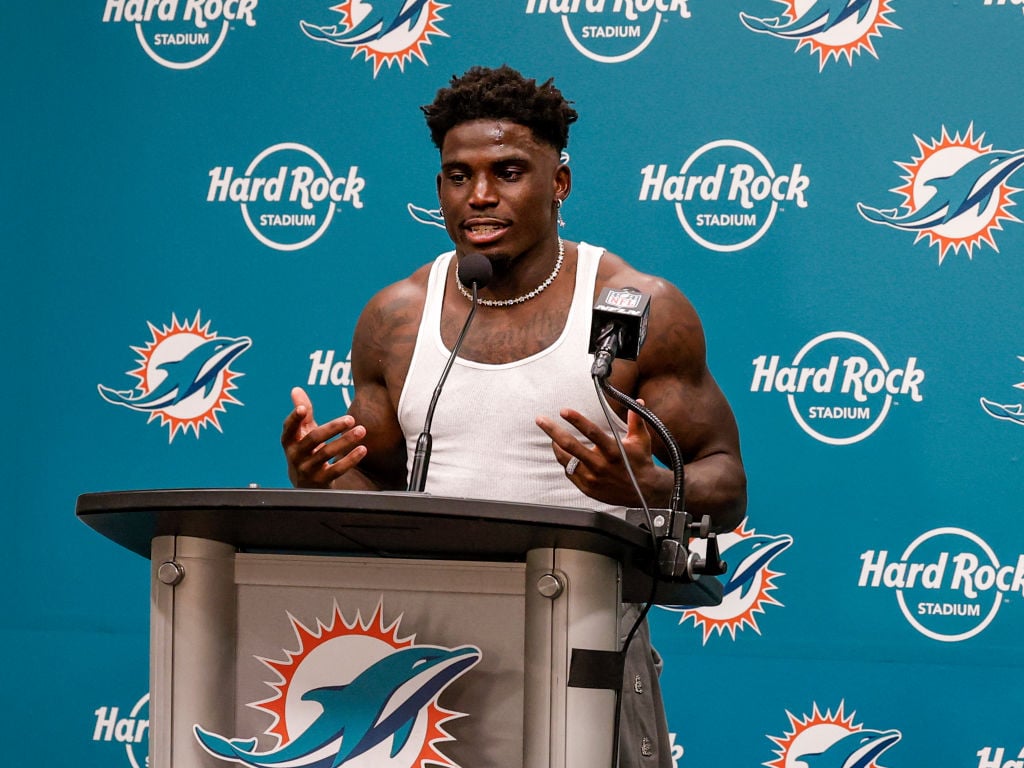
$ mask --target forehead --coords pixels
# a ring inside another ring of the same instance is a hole
[[[506,119],[479,119],[458,124],[449,130],[445,136],[441,152],[442,163],[479,155],[492,159],[504,157],[543,158],[552,158],[557,160],[558,154],[554,147],[537,139],[532,130],[526,126]]]

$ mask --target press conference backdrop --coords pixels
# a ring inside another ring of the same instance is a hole
[[[803,766],[1006,768],[1024,761],[1020,703],[1024,617],[1024,411],[1024,226],[1017,214],[1024,184],[1024,76],[1019,65],[1024,16],[1022,0],[395,0],[295,0],[53,0],[5,4],[1,28],[4,71],[3,293],[5,438],[5,587],[0,593],[8,765],[144,766],[148,711],[148,563],[88,530],[72,513],[79,493],[120,489],[288,485],[278,440],[292,385],[306,385],[321,420],[341,414],[353,393],[348,356],[357,313],[372,295],[450,246],[439,223],[434,183],[438,160],[418,110],[450,76],[476,64],[511,64],[533,78],[553,77],[582,114],[567,149],[575,186],[563,209],[566,238],[600,244],[681,287],[704,318],[711,368],[736,412],[749,479],[749,517],[721,542],[731,569],[722,606],[712,609],[656,608],[651,613],[677,766]],[[293,629],[286,618],[276,661],[321,642],[313,628],[332,625],[332,604]],[[163,399],[167,388],[193,381],[204,363],[218,374],[181,403]],[[264,671],[268,701],[296,671],[284,663]],[[369,632],[349,607],[339,606],[335,632]],[[421,753],[444,765],[445,741]],[[471,711],[446,729],[473,728]],[[411,624],[397,634],[431,640]]]

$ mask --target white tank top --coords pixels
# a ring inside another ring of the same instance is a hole
[[[432,422],[432,448],[425,490],[437,495],[588,508],[619,513],[623,510],[588,498],[573,485],[554,456],[549,437],[535,425],[535,417],[541,414],[563,424],[558,411],[569,406],[607,430],[607,423],[590,375],[593,358],[588,352],[592,305],[598,266],[603,249],[580,242],[575,289],[567,321],[559,338],[550,347],[521,360],[497,365],[456,358],[440,397]],[[397,414],[405,436],[409,468],[423,426],[429,402],[450,353],[440,338],[440,318],[446,278],[454,250],[437,257],[430,271],[423,314]],[[615,416],[615,425],[623,431],[626,425]]]

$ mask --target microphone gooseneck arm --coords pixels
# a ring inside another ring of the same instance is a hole
[[[673,514],[684,510],[684,492],[685,473],[684,464],[678,443],[664,424],[652,411],[610,384],[605,380],[601,380],[602,388],[610,397],[641,416],[648,425],[652,427],[661,439],[669,453],[674,480],[672,496],[670,502],[669,509]]]

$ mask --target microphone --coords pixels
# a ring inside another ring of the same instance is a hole
[[[635,361],[646,338],[650,308],[650,296],[630,287],[619,289],[603,288],[593,308],[589,352],[596,355],[591,374],[603,381],[610,375],[613,359],[618,358]]]
[[[407,491],[420,492],[424,491],[432,444],[432,440],[430,432],[433,415],[443,386],[460,349],[477,309],[478,290],[486,286],[493,276],[492,265],[486,257],[478,253],[470,253],[459,259],[456,272],[459,280],[463,285],[469,285],[472,290],[472,306],[431,398],[425,420],[424,427],[417,441]]]

